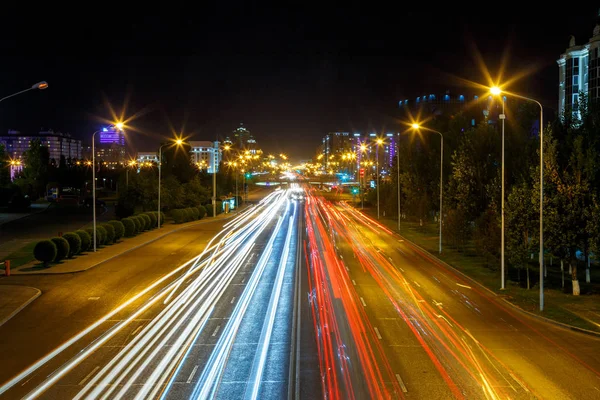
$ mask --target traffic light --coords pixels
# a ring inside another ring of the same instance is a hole
[[[364,168],[360,168],[359,173],[360,177],[364,177],[365,176],[365,172]]]

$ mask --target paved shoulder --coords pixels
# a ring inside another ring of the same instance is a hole
[[[26,286],[10,285],[0,285],[0,326],[10,319],[40,295],[41,291],[36,288]]]

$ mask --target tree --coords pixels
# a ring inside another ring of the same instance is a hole
[[[50,161],[48,148],[42,144],[39,139],[35,139],[30,142],[29,148],[23,155],[24,166],[22,173],[22,178],[29,187],[31,191],[30,195],[35,196],[35,198],[44,196],[48,179],[49,160]]]
[[[0,187],[2,187],[10,184],[10,160],[7,152],[4,145],[0,143]]]
[[[522,183],[513,187],[508,196],[505,206],[505,228],[506,250],[508,257],[508,262],[513,266],[517,268],[519,283],[520,281],[520,270],[525,268],[527,273],[527,289],[530,289],[529,268],[530,255],[535,252],[534,243],[538,233],[537,224],[537,209],[532,202],[532,190],[526,183]]]
[[[497,208],[493,202],[480,216],[476,221],[474,239],[476,247],[486,258],[489,267],[490,258],[497,260],[500,253],[500,237],[501,233]],[[497,267],[497,263],[494,262],[494,267]]]

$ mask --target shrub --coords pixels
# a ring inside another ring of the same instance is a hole
[[[160,214],[160,222],[161,226],[164,225],[166,218],[165,213],[161,211]]]
[[[118,241],[123,237],[125,232],[125,228],[122,222],[117,220],[112,220],[107,223],[111,225],[112,225],[114,229],[114,242]]]
[[[171,211],[171,216],[172,218],[174,223],[179,224],[183,222],[184,222],[184,217],[185,219],[184,213],[182,209],[175,209]]]
[[[144,220],[144,228],[145,230],[149,230],[153,228],[151,218],[146,214],[141,214],[138,216]]]
[[[192,220],[197,220],[201,217],[199,217],[200,213],[199,209],[197,207],[194,207],[190,208],[193,218]]]
[[[127,218],[123,218],[121,221],[124,227],[124,236],[127,237],[131,237],[135,235],[136,233],[136,227],[134,221],[129,217]]]
[[[42,240],[35,245],[34,250],[34,255],[35,259],[39,261],[44,263],[44,266],[46,266],[56,258],[57,252],[57,247],[53,241],[49,240]]]
[[[69,233],[65,233],[62,237],[68,241],[69,245],[69,252],[67,256],[68,258],[72,258],[75,255],[79,254],[81,251],[81,246],[82,242],[80,237],[77,233],[71,232],[67,232]]]
[[[141,219],[137,216],[133,216],[129,218],[131,218],[135,225],[135,230],[137,234],[143,230],[143,223]]]
[[[223,208],[222,201],[217,201],[216,207],[216,211],[217,215],[222,213],[223,212]]]
[[[192,214],[189,208],[184,208],[183,211],[184,218],[184,222],[187,222],[192,220]]]
[[[152,229],[156,228],[157,224],[157,214],[154,212],[148,212],[144,214],[147,215],[150,219],[150,229]]]
[[[107,237],[107,232],[105,228],[101,225],[96,225],[97,235],[100,239],[99,238],[99,242],[101,245],[105,245],[108,244]]]
[[[198,219],[201,219],[205,217],[207,213],[207,212],[206,208],[203,206],[201,205],[196,208],[199,210],[199,215]]]
[[[50,239],[56,246],[57,250],[56,257],[55,256],[54,262],[58,262],[66,258],[70,252],[70,248],[69,243],[65,238],[61,237],[54,237]]]
[[[92,245],[91,238],[89,234],[89,233],[84,230],[78,230],[74,232],[80,237],[81,243],[81,251],[79,252],[84,252],[90,249],[91,245]]]
[[[108,223],[103,223],[101,226],[105,229],[107,233],[106,238],[106,244],[110,244],[114,243],[115,239],[115,229],[112,224]]]

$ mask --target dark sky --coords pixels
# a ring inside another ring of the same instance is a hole
[[[447,90],[469,94],[458,78],[486,82],[474,56],[479,52],[494,77],[504,54],[508,54],[505,76],[528,70],[533,71],[509,89],[539,99],[547,107],[556,108],[558,77],[556,60],[565,49],[572,33],[580,44],[588,41],[595,24],[598,7],[587,6],[544,8],[542,17],[535,12],[495,6],[497,12],[435,8],[432,3],[410,11],[398,5],[394,9],[367,5],[330,8],[294,5],[287,7],[229,2],[225,6],[180,8],[153,10],[149,4],[142,9],[129,11],[107,9],[78,16],[54,10],[50,13],[3,12],[1,19],[0,98],[44,79],[51,87],[43,92],[30,92],[0,103],[0,128],[3,133],[10,128],[28,132],[44,127],[67,132],[85,140],[111,116],[107,103],[128,117],[138,114],[130,123],[130,140],[139,151],[153,150],[161,138],[181,131],[195,140],[209,140],[226,135],[243,122],[267,152],[285,152],[297,159],[311,157],[324,133],[335,130],[362,131],[394,129],[397,100]]]

